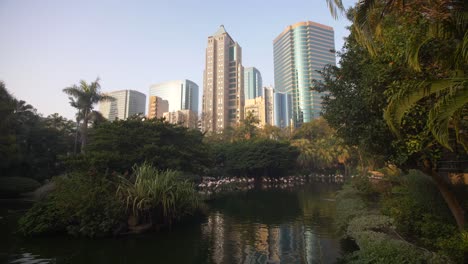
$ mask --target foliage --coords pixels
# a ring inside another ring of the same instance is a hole
[[[391,195],[384,197],[382,211],[394,219],[397,231],[412,241],[429,249],[438,251],[442,254],[447,256],[453,259],[453,261],[461,263],[468,250],[466,242],[463,242],[463,233],[458,232],[456,224],[453,219],[450,211],[438,190],[434,182],[427,176],[418,171],[412,170],[406,175],[399,178],[399,182],[395,182]],[[460,242],[457,246],[450,248],[449,245],[455,245],[454,241]]]
[[[52,193],[43,200],[37,202],[19,221],[19,232],[24,235],[37,235],[61,233],[65,232],[71,235],[91,237],[109,235],[118,228],[123,219],[124,211],[115,194],[115,186],[111,181],[102,175],[88,174],[72,174],[65,176],[55,178],[56,188]]]
[[[69,87],[63,89],[63,92],[70,96],[70,105],[78,110],[77,115],[77,120],[82,120],[83,122],[81,126],[81,152],[84,153],[87,142],[88,126],[88,122],[93,119],[102,119],[100,114],[92,109],[94,109],[94,105],[100,102],[114,100],[114,98],[110,96],[104,94],[100,92],[99,77],[94,82],[88,83],[83,80],[80,81],[80,85],[73,85]]]
[[[260,177],[262,176],[277,177],[286,175],[288,171],[292,169],[298,154],[296,149],[286,142],[280,142],[269,139],[257,139],[253,140],[248,140],[238,141],[230,143],[220,144],[213,146],[213,154],[215,161],[215,169],[223,175],[236,176]]]
[[[66,158],[66,162],[69,168],[75,170],[87,170],[91,167],[96,169],[101,172],[108,170],[120,173],[131,171],[132,166],[136,164],[142,164],[145,160],[159,169],[164,170],[170,169],[201,174],[206,170],[206,167],[209,162],[208,149],[202,141],[203,137],[199,131],[192,130],[155,119],[142,121],[141,120],[121,120],[103,123],[95,127],[90,133],[89,138],[90,142],[86,148],[86,155]]]
[[[134,173],[130,179],[121,176],[117,190],[117,196],[125,206],[128,214],[137,217],[140,221],[144,221],[152,223],[157,221],[164,222],[171,221],[174,219],[179,219],[184,216],[193,214],[200,204],[198,195],[193,184],[186,180],[181,180],[181,175],[179,172],[170,170],[160,171],[145,162],[144,164],[134,167]]]
[[[348,184],[343,186],[343,189],[337,193],[336,200],[337,201],[336,208],[336,218],[335,222],[338,230],[342,233],[345,233],[349,223],[353,218],[367,214],[367,210],[366,205],[359,191],[352,187],[352,186]]]
[[[37,114],[36,109],[24,101],[13,98],[8,92],[2,82],[0,82],[0,170],[0,176],[15,176],[33,178],[37,180],[42,180],[61,173],[62,169],[58,160],[58,156],[67,154],[72,151],[74,128],[72,122],[56,114],[44,118]]]
[[[350,149],[344,145],[341,138],[337,137],[335,132],[327,123],[323,118],[319,118],[307,123],[303,124],[300,128],[295,131],[291,144],[299,149],[298,165],[305,170],[313,170],[317,171],[324,170],[331,170],[336,171],[339,165],[343,165],[345,169],[345,175],[350,161]]]
[[[446,263],[447,259],[444,258],[410,243],[402,238],[396,231],[395,220],[388,216],[382,215],[375,211],[370,210],[364,201],[365,194],[348,184],[337,194],[337,213],[336,222],[340,231],[345,233],[347,237],[352,238],[360,249],[346,255],[341,262],[348,263]]]
[[[40,187],[40,183],[35,180],[30,178],[20,177],[0,177],[0,196],[13,196],[18,195],[22,193],[34,191],[36,189]]]

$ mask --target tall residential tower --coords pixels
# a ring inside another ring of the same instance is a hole
[[[206,51],[206,61],[204,73],[203,99],[202,106],[202,130],[206,132],[220,132],[229,126],[233,126],[239,123],[243,119],[244,109],[244,91],[243,72],[241,48],[231,37],[226,31],[222,24],[213,36],[208,37],[208,45]]]
[[[313,84],[313,80],[322,80],[321,76],[317,71],[322,70],[325,65],[335,65],[334,38],[334,32],[332,27],[326,26],[318,23],[307,21],[309,22],[300,22],[287,27],[280,35],[275,38],[273,42],[274,48],[274,70],[275,88],[280,92],[286,93],[290,94],[292,98],[293,120],[295,126],[299,126],[305,122],[309,122],[319,116],[321,111],[322,94],[316,91],[312,91]]]

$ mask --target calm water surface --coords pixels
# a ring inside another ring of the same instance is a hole
[[[335,208],[333,197],[337,186],[316,184],[287,190],[274,189],[266,190],[252,190],[248,192],[232,194],[210,203],[210,211],[207,217],[198,222],[176,226],[173,230],[139,236],[114,239],[81,239],[62,237],[24,239],[13,234],[17,219],[28,205],[9,202],[0,202],[0,263],[333,263],[340,254],[339,242],[333,227],[333,219]]]

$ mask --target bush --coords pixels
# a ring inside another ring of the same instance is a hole
[[[22,177],[0,177],[0,196],[16,196],[22,193],[30,192],[35,190],[40,187],[40,183],[34,179]]]
[[[117,191],[118,199],[125,205],[128,215],[136,218],[138,224],[156,224],[157,220],[160,224],[169,223],[173,220],[177,220],[184,216],[193,214],[198,208],[200,204],[198,194],[195,189],[193,184],[187,180],[183,180],[180,172],[168,170],[164,171],[160,171],[145,162],[140,166],[135,166],[133,175],[130,180],[124,177],[120,177],[120,182]]]
[[[361,197],[361,194],[354,188],[350,185],[344,185],[342,190],[337,193],[336,200],[336,216],[335,223],[339,232],[345,233],[349,223],[353,218],[364,215],[368,213],[366,205]]]
[[[43,200],[37,202],[19,221],[19,232],[24,235],[38,235],[58,233],[67,233],[71,235],[92,237],[109,235],[118,228],[124,217],[124,212],[122,207],[115,195],[115,188],[112,182],[103,176],[99,175],[93,175],[73,174],[66,177],[55,178],[56,188],[52,193]]]
[[[343,189],[337,195],[337,213],[336,222],[340,231],[344,232],[347,237],[354,240],[359,249],[349,254],[345,255],[341,262],[348,263],[434,263],[446,263],[447,260],[433,253],[418,247],[402,239],[399,234],[395,231],[396,227],[392,218],[372,211],[367,207],[363,197],[367,197],[367,193],[357,189],[351,185],[345,185]]]
[[[431,178],[418,171],[412,170],[407,174],[393,179],[395,185],[392,189],[392,194],[384,197],[382,204],[382,212],[395,220],[396,230],[404,236],[417,244],[451,258],[456,263],[463,262],[463,257],[468,250],[463,245],[463,240],[458,230],[451,213],[444,200]]]

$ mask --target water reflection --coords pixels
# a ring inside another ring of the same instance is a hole
[[[333,263],[339,253],[339,245],[333,227],[334,203],[332,199],[335,188],[327,185],[317,185],[288,190],[252,190],[248,192],[233,194],[210,203],[211,211],[203,221],[178,226],[172,231],[133,237],[114,239],[100,239],[94,240],[63,237],[22,239],[11,232],[16,221],[12,215],[7,216],[5,211],[0,210],[1,218],[10,219],[8,231],[0,226],[0,236],[7,239],[0,242],[0,262],[11,263],[216,263]]]
[[[334,212],[334,203],[330,198],[331,192],[324,191],[318,192],[316,188],[311,187],[287,192],[278,190],[247,193],[239,196],[228,197],[214,204],[216,211],[209,216],[207,221],[202,227],[202,234],[209,244],[212,263],[333,263],[339,253],[337,241],[335,237],[332,223]]]

